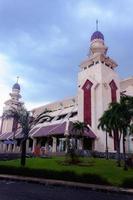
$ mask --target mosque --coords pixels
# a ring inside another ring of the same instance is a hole
[[[119,101],[121,92],[122,93],[133,96],[133,76],[123,80],[120,79],[116,71],[117,63],[111,58],[107,54],[108,48],[105,43],[104,36],[100,31],[96,30],[92,35],[90,41],[89,54],[86,59],[83,60],[80,65],[80,69],[78,73],[78,77],[77,94],[76,96],[36,108],[31,111],[34,117],[38,116],[41,113],[46,110],[51,110],[50,114],[52,118],[49,122],[47,119],[44,123],[36,125],[31,129],[27,143],[26,147],[28,152],[33,152],[35,148],[38,144],[42,147],[50,146],[50,152],[66,152],[66,136],[70,136],[68,135],[71,134],[73,122],[79,121],[87,123],[89,129],[84,132],[84,139],[78,139],[78,148],[85,150],[92,150],[100,152],[105,152],[105,133],[97,128],[99,120],[103,113],[108,107],[109,103],[112,102]],[[0,140],[0,152],[19,152],[22,135],[20,130],[17,130],[18,125],[13,118],[9,119],[2,119],[1,123]],[[19,108],[24,104],[20,100],[21,97],[20,92],[20,86],[18,82],[13,85],[12,90],[10,94],[10,99],[5,102],[4,111],[8,109],[12,106]],[[133,137],[127,136],[126,141],[126,152],[133,152]],[[115,152],[116,149],[113,136],[108,138],[108,148],[110,152]]]

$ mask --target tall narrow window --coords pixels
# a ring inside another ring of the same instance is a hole
[[[90,125],[91,125],[91,90],[93,83],[91,81],[87,80],[86,81],[82,88],[84,92],[84,98],[83,105],[84,109],[83,107],[84,113],[84,122],[85,122]]]
[[[109,85],[110,85],[111,91],[111,98],[112,102],[116,102],[117,101],[117,97],[116,92],[118,88],[117,87],[114,81],[115,80],[112,80]]]

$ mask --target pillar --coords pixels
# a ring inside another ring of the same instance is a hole
[[[3,152],[6,152],[7,150],[7,144],[3,144]]]
[[[3,152],[3,142],[1,142],[1,152]]]
[[[83,150],[83,138],[82,138],[78,140],[78,148],[79,150]]]
[[[57,150],[57,139],[58,138],[54,137],[53,138],[52,151],[52,152],[56,152]]]
[[[1,153],[3,149],[2,146],[2,142],[0,142],[0,151]]]
[[[21,146],[17,146],[17,152],[20,153],[21,151]]]
[[[12,152],[12,144],[8,144],[8,152]]]
[[[16,152],[17,150],[17,144],[14,144],[13,147],[13,152]]]
[[[36,145],[37,145],[37,139],[35,138],[33,138],[33,142],[32,151],[34,153]]]

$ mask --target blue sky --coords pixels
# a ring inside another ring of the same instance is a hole
[[[125,78],[133,75],[133,62],[132,58],[133,38],[133,10],[133,0],[109,0],[111,1],[103,0],[29,0],[0,0],[0,78],[0,90],[1,94],[0,105],[0,111],[2,110],[3,102],[9,98],[9,93],[13,84],[16,80],[16,76],[20,76],[21,93],[28,108],[34,107],[71,96],[76,95],[77,89],[77,75],[80,63],[86,56],[88,52],[90,43],[90,38],[95,29],[95,23],[96,19],[99,19],[99,29],[104,35],[106,44],[109,48],[108,55],[114,59],[119,65],[117,70],[121,78]]]

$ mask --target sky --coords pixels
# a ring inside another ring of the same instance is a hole
[[[91,35],[96,29],[96,19],[99,19],[99,30],[104,34],[105,42],[109,49],[107,54],[119,64],[117,70],[121,78],[126,78],[133,75],[133,62],[132,58],[133,52],[132,47],[133,49],[133,0],[101,0],[19,0],[0,0],[0,95],[0,115],[2,112],[4,101],[10,98],[9,93],[11,92],[12,86],[16,81],[16,77],[19,76],[19,82],[21,86],[21,93],[24,101],[28,109],[40,106],[50,102],[56,101],[68,97],[75,96],[77,92],[77,76],[79,69],[79,65],[86,57],[89,51],[90,39]]]

